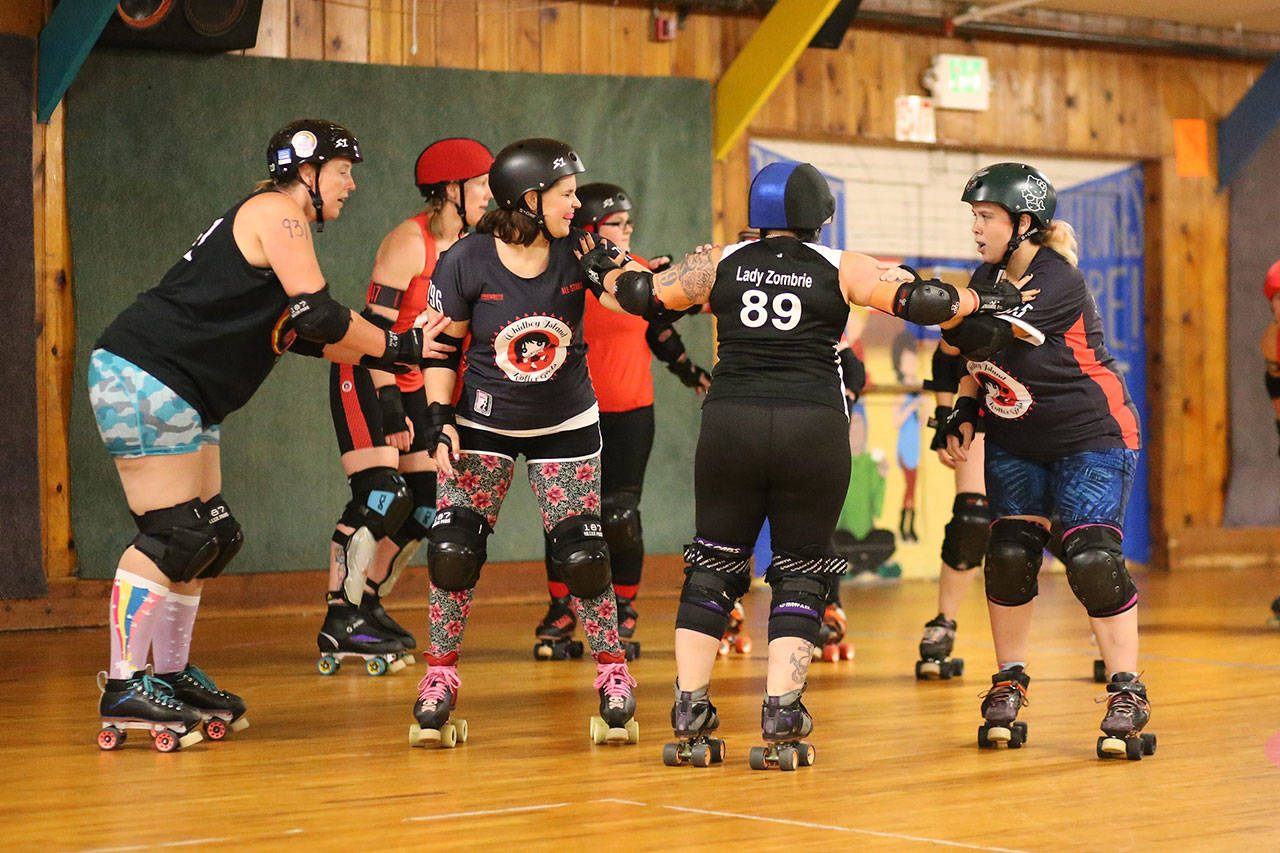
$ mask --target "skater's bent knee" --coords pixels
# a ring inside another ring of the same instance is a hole
[[[1072,530],[1063,539],[1064,561],[1068,580],[1075,595],[1092,617],[1104,617],[1117,615],[1132,608],[1137,602],[1137,589],[1129,573],[1121,550],[1122,536],[1117,529],[1108,525],[1087,525]]]
[[[843,558],[822,557],[806,558],[775,551],[773,562],[765,575],[772,589],[769,629],[769,642],[784,637],[795,637],[813,644],[818,642],[822,616],[834,584],[838,583],[839,573],[846,567]]]
[[[352,495],[341,516],[340,523],[358,529],[366,526],[375,539],[387,537],[399,530],[414,506],[413,494],[401,475],[392,468],[379,466],[356,472],[348,478]]]
[[[1049,537],[1049,532],[1037,524],[1026,520],[1001,518],[992,525],[985,560],[985,580],[988,599],[994,603],[1006,606],[1019,606],[1031,602],[1038,593],[1038,573],[1043,557],[1043,551]]]
[[[552,570],[561,577],[572,595],[585,599],[598,598],[610,588],[611,578],[608,547],[605,543],[603,523],[598,516],[582,514],[565,518],[548,532],[549,553]]]
[[[432,583],[442,591],[464,591],[474,587],[487,556],[486,541],[492,530],[485,518],[466,507],[451,507],[438,510],[430,531],[428,550],[428,567]]]
[[[942,562],[953,569],[963,571],[975,568],[982,563],[989,539],[991,520],[991,514],[985,495],[978,493],[966,492],[957,494],[953,506],[953,517],[945,527],[941,553]]]
[[[620,491],[602,496],[602,519],[605,538],[612,555],[643,548],[642,530],[639,506],[639,495],[632,491]]]
[[[172,581],[181,583],[193,580],[218,556],[219,548],[217,534],[205,515],[201,501],[195,499],[170,507],[151,511],[133,517],[139,532],[132,543],[135,548],[154,562],[163,574]]]
[[[218,577],[244,544],[244,534],[241,526],[231,513],[226,501],[219,493],[204,504],[205,514],[214,531],[217,540],[219,551],[216,557],[197,576],[202,579]]]

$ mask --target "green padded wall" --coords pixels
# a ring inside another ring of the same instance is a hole
[[[375,249],[385,232],[420,208],[411,170],[417,155],[428,142],[446,136],[474,136],[495,151],[519,137],[552,136],[572,143],[589,169],[582,180],[604,180],[626,186],[638,205],[636,251],[651,255],[688,251],[711,236],[710,84],[688,79],[495,73],[237,57],[94,51],[67,97],[67,178],[77,323],[76,378],[70,435],[72,521],[81,577],[108,577],[134,531],[118,480],[98,438],[83,386],[88,357],[99,331],[140,291],[153,286],[211,220],[242,198],[265,172],[265,142],[276,128],[298,117],[323,117],[348,125],[360,138],[366,159],[355,171],[357,187],[341,217],[316,238],[322,268],[337,298],[356,308],[362,303]],[[328,363],[287,354],[253,400],[223,424],[223,492],[247,532],[247,543],[229,572],[322,569],[333,524],[348,496],[327,404]],[[655,371],[658,434],[646,481],[643,524],[651,553],[677,553],[693,533],[692,460],[700,409],[694,396],[658,365]],[[542,559],[540,519],[521,465],[488,551],[493,560]],[[696,361],[710,363],[711,320],[705,315],[682,320],[679,329]]]

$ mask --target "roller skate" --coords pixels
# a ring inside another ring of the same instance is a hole
[[[399,641],[406,652],[417,647],[416,638],[387,613],[381,602],[379,593],[365,590],[358,606],[359,613],[369,622],[380,629],[381,633]],[[414,655],[406,653],[403,657],[405,664],[411,665],[416,662]]]
[[[1272,614],[1269,618],[1267,623],[1269,627],[1276,628],[1280,628],[1280,597],[1277,597],[1271,604],[1270,608]]]
[[[467,721],[459,719],[450,720],[450,713],[455,710],[460,682],[456,667],[457,655],[455,651],[440,659],[427,655],[428,673],[419,683],[419,697],[412,712],[418,721],[410,726],[409,739],[411,746],[427,746],[434,745],[440,748],[453,748],[458,743],[466,743],[468,736]]]
[[[325,621],[317,638],[317,642],[321,656],[316,666],[318,673],[327,676],[339,671],[342,660],[348,657],[356,657],[364,660],[366,672],[371,676],[381,676],[389,672],[397,672],[405,668],[404,647],[400,640],[384,631],[361,615],[356,607],[341,599],[330,601]]]
[[[935,618],[926,623],[919,647],[920,660],[915,665],[916,680],[940,679],[945,680],[964,674],[964,659],[950,657],[954,645],[957,623],[940,613]]]
[[[816,754],[814,747],[800,739],[810,734],[813,728],[813,719],[801,701],[804,687],[779,696],[766,696],[762,706],[762,735],[767,744],[763,746],[752,747],[749,754],[749,764],[752,769],[759,770],[775,767],[784,771],[793,771],[802,766],[810,766],[815,762]]]
[[[633,605],[634,600],[615,595],[617,610],[618,633],[628,661],[636,659],[640,656],[640,643],[633,640],[638,614]]]
[[[249,722],[245,717],[246,705],[242,698],[227,691],[219,689],[207,675],[197,667],[189,663],[184,670],[166,674],[157,674],[154,679],[167,685],[171,690],[176,700],[197,711],[203,721],[204,733],[211,741],[223,740],[230,731],[241,731],[249,727]]]
[[[812,647],[813,660],[821,660],[825,662],[833,662],[841,660],[854,660],[855,652],[853,643],[843,641],[847,625],[845,613],[840,605],[830,603],[826,606],[819,632],[819,643]]]
[[[536,643],[533,650],[535,660],[563,660],[567,658],[580,659],[584,651],[582,642],[571,639],[578,623],[570,596],[552,597],[547,612],[535,630]]]
[[[981,707],[984,723],[978,728],[978,745],[982,748],[995,748],[1004,743],[1011,749],[1021,748],[1027,738],[1027,723],[1015,722],[1018,712],[1022,706],[1029,704],[1027,697],[1028,677],[1021,666],[1014,666],[992,675],[992,687],[984,693]]]
[[[1097,739],[1097,754],[1099,758],[1124,757],[1130,760],[1140,760],[1145,755],[1153,755],[1156,749],[1156,735],[1141,732],[1150,718],[1150,707],[1147,697],[1145,685],[1140,682],[1137,674],[1129,672],[1115,673],[1107,685],[1107,710],[1100,727],[1105,734]]]
[[[624,653],[601,652],[597,658],[597,676],[593,683],[600,696],[599,715],[590,719],[589,732],[592,742],[596,744],[607,743],[617,745],[638,743],[638,723],[633,719],[636,707],[633,690],[637,683],[627,670]]]
[[[731,611],[728,625],[721,640],[718,652],[719,656],[728,656],[732,651],[745,655],[750,654],[752,647],[752,639],[746,634],[744,626],[745,615],[740,598],[734,605]]]
[[[125,742],[128,729],[141,729],[150,733],[154,749],[165,754],[196,744],[203,739],[200,729],[201,713],[174,698],[172,689],[166,684],[156,680],[149,665],[146,671],[136,671],[130,679],[111,679],[106,672],[98,672],[97,683],[101,692],[100,705],[101,729],[96,738],[101,750],[107,751],[119,748]]]
[[[707,686],[691,692],[680,690],[677,682],[675,702],[671,711],[671,723],[677,742],[666,744],[663,749],[663,763],[669,767],[687,763],[700,767],[723,762],[725,755],[724,740],[707,736],[718,728],[719,722],[715,706],[710,703]]]

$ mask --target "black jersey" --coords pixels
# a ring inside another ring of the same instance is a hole
[[[458,423],[481,429],[523,432],[577,427],[597,420],[594,396],[586,362],[582,326],[586,289],[599,290],[589,283],[574,254],[572,237],[552,240],[547,270],[534,278],[523,278],[510,271],[500,260],[493,234],[474,234],[457,242],[440,257],[432,277],[428,304],[453,320],[470,322],[470,337],[461,396],[457,405]]]
[[[155,287],[144,292],[109,325],[95,344],[140,366],[178,394],[198,411],[206,425],[219,424],[226,415],[244,405],[264,380],[296,334],[286,327],[288,298],[273,270],[251,266],[237,247],[233,234],[235,216],[251,195],[213,221]]]
[[[835,347],[847,323],[850,308],[839,286],[840,251],[783,236],[726,246],[718,266],[709,302],[717,320],[718,360],[706,401],[731,397],[801,400],[830,406],[846,412],[845,400]]]
[[[985,390],[986,438],[1012,453],[1034,459],[1054,458],[1082,450],[1140,447],[1139,420],[1118,365],[1104,344],[1100,313],[1080,271],[1048,246],[1040,248],[1026,271],[1034,275],[1027,287],[1041,290],[1034,300],[1011,313],[1042,331],[1046,340],[1038,347],[1018,340],[985,361],[969,362],[968,369]],[[993,281],[998,268],[985,263],[974,272],[973,281]]]

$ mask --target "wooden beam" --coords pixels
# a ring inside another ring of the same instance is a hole
[[[715,99],[716,106],[714,155],[717,160],[723,159],[756,113],[796,61],[840,0],[780,0],[764,19],[759,28],[722,76],[716,86]]]

